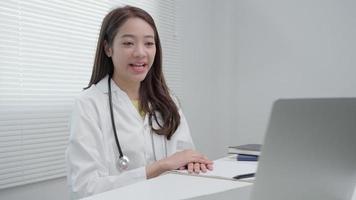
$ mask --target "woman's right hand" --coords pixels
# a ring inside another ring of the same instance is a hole
[[[207,157],[202,154],[190,149],[186,150],[185,150],[178,152],[177,152],[170,156],[166,158],[153,163],[147,166],[146,167],[146,172],[147,178],[152,178],[157,176],[167,171],[188,167],[188,170],[190,170],[190,165],[192,165],[192,163],[200,164],[202,166],[211,166],[207,168],[209,168],[211,171],[213,162],[207,158]],[[198,172],[197,170],[194,171]]]
[[[186,166],[190,163],[198,163],[206,165],[211,165],[214,163],[210,160],[204,155],[194,150],[188,149],[178,152],[177,152],[170,156],[162,160],[165,164],[166,168],[166,170],[173,170],[181,168]]]

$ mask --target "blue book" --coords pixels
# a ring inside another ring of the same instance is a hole
[[[258,161],[258,157],[260,156],[253,155],[237,154],[237,160],[240,161]]]

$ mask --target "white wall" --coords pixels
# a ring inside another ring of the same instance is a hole
[[[229,135],[235,131],[233,127],[236,101],[233,99],[236,95],[230,91],[234,86],[234,78],[236,71],[231,58],[234,54],[229,49],[231,45],[227,38],[232,33],[229,29],[231,25],[231,18],[225,14],[228,8],[228,4],[222,4],[218,1],[195,0],[195,1],[184,0],[176,2],[177,10],[178,25],[177,34],[179,38],[181,50],[180,53],[181,57],[182,77],[183,84],[182,87],[183,95],[181,98],[184,112],[188,120],[197,149],[212,158],[217,158],[226,154],[229,141]]]
[[[226,146],[247,143],[262,143],[273,101],[280,98],[319,97],[356,97],[356,41],[355,37],[356,33],[356,2],[351,0],[300,0],[296,1],[284,0],[250,0],[178,0],[177,13],[180,20],[178,31],[181,43],[182,71],[184,84],[182,89],[183,93],[182,104],[191,127],[194,140],[198,149],[213,158],[220,157],[226,152]],[[356,200],[356,189],[352,199]]]
[[[356,50],[356,15],[353,11],[356,6],[356,2],[352,1],[318,0],[300,0],[296,1],[276,0],[265,1],[261,0],[248,1],[244,0],[224,0],[220,1],[208,0],[179,0],[177,13],[181,20],[178,32],[180,36],[184,86],[183,105],[192,130],[193,136],[199,150],[213,157],[220,157],[226,150],[226,146],[245,143],[262,142],[273,101],[279,98],[308,97],[342,97],[356,96],[356,81],[354,77],[356,73],[356,59],[353,55]]]
[[[323,97],[356,96],[356,81],[355,77],[356,71],[356,59],[354,55],[356,51],[356,15],[354,11],[356,7],[356,2],[344,0],[340,1],[330,0],[303,0],[293,1],[277,0],[261,1],[229,1],[235,12],[231,13],[231,17],[234,18],[234,36],[231,41],[236,48],[234,59],[238,70],[236,77],[237,82],[234,90],[237,94],[238,104],[236,121],[237,125],[236,130],[237,134],[232,137],[234,141],[241,143],[262,141],[272,101],[278,98],[295,97]]]

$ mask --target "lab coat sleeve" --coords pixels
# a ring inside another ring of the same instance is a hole
[[[88,102],[84,103],[77,99],[72,115],[72,120],[70,126],[70,138],[66,153],[67,170],[68,174],[67,178],[71,193],[72,199],[82,198],[83,197],[106,191],[146,179],[146,171],[144,166],[136,169],[126,171],[116,175],[110,175],[108,167],[104,159],[105,155],[104,153],[102,132],[97,119],[99,115],[95,114],[95,107]]]

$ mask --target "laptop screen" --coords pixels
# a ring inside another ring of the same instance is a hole
[[[356,175],[356,98],[332,98],[330,99],[284,99],[276,101],[273,106],[268,127],[263,145],[256,177],[251,196],[251,200],[327,200],[344,199],[350,200],[355,189]]]

